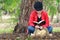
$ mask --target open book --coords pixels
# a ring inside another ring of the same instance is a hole
[[[42,20],[38,22],[35,22],[34,20],[34,24],[39,25],[44,25],[46,23],[44,22],[46,21]]]

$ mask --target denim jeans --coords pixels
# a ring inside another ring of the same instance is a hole
[[[35,30],[36,29],[32,26],[28,26],[28,32],[29,34],[34,32]],[[52,33],[53,27],[52,26],[48,26],[47,29],[49,33]]]

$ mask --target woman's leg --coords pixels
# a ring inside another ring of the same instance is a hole
[[[32,26],[28,26],[28,33],[30,34],[34,32],[35,30],[36,29]]]
[[[52,33],[53,27],[52,26],[48,26],[48,28],[47,28],[49,33]]]

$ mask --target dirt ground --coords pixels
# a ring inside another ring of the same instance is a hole
[[[15,40],[19,39],[22,40],[26,40],[24,38],[27,36],[25,35],[21,33],[22,34],[16,34],[18,33],[13,34],[7,33],[8,34],[3,33],[5,34],[0,34],[0,40]],[[54,32],[52,37],[47,37],[40,39],[43,40],[60,40],[60,32],[56,32],[55,34]],[[34,40],[36,40],[35,38]]]

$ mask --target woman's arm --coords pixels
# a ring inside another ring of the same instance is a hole
[[[49,18],[47,13],[45,11],[45,20],[46,24],[44,25],[43,25],[46,29],[49,25]]]
[[[33,24],[34,18],[34,12],[31,12],[28,25],[30,26],[34,26],[34,22]]]

